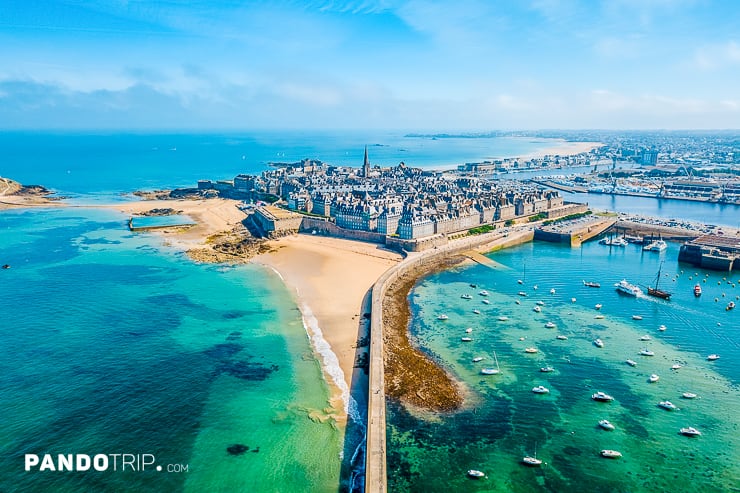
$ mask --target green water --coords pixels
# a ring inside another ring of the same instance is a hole
[[[662,254],[643,252],[635,245],[617,251],[591,242],[579,250],[538,242],[489,255],[502,267],[469,266],[431,276],[418,283],[410,296],[414,316],[411,331],[418,343],[468,386],[467,408],[448,416],[416,417],[391,402],[389,406],[389,491],[625,491],[736,491],[740,482],[740,324],[737,311],[725,311],[726,302],[740,295],[739,278],[677,264],[677,244]],[[670,302],[648,297],[633,298],[618,294],[612,285],[623,278],[643,286],[653,281],[663,260],[661,286],[674,293]],[[521,457],[535,453],[546,463],[538,469],[521,465]],[[494,351],[500,365],[501,375],[481,376],[480,368],[494,366]],[[616,399],[610,403],[598,403],[589,398],[595,391],[605,391]],[[624,456],[616,460],[600,458],[600,449],[618,449]],[[703,435],[692,439],[679,433],[680,427],[697,427]],[[477,481],[465,477],[468,469],[484,470],[488,477]],[[606,418],[617,427],[613,432],[600,429],[597,422]],[[681,409],[670,412],[657,406],[668,399]],[[695,299],[692,288],[697,281],[703,285],[704,295]],[[583,287],[582,280],[601,282],[602,288]],[[532,387],[547,386],[549,394],[533,394]],[[686,390],[700,395],[692,401],[681,397]],[[637,354],[646,347],[655,352],[653,358]],[[722,356],[715,363],[705,360],[713,352]],[[661,377],[655,384],[647,381],[653,372]],[[478,291],[489,290],[488,305]],[[553,366],[554,373],[539,372],[543,366]],[[603,349],[592,344],[597,337],[604,341]],[[537,347],[537,354],[524,353],[526,347]],[[627,358],[637,361],[636,368],[625,364]],[[444,322],[436,318],[443,312],[450,317]],[[477,355],[486,358],[477,364],[471,361]],[[463,293],[474,295],[470,301],[460,298]],[[541,314],[532,310],[542,300]],[[462,336],[470,336],[474,341],[462,342]],[[557,327],[544,327],[549,320]]]

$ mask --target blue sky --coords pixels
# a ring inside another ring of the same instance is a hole
[[[114,0],[0,0],[0,128],[139,129],[343,129],[393,129],[438,131],[554,128],[573,129],[740,128],[740,2],[719,0],[603,0],[296,1]]]

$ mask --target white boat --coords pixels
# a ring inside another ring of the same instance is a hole
[[[437,317],[438,320],[448,320],[449,318],[446,314],[442,314]]]
[[[626,363],[629,365],[633,367],[634,367],[638,364],[634,360],[628,359],[627,358]]]
[[[593,341],[593,343],[594,345],[600,348],[603,348],[604,346],[604,344],[602,340],[598,338]]]
[[[547,328],[555,328],[556,326],[553,322],[549,321],[545,324],[546,329]]]
[[[473,329],[469,327],[465,329],[465,332],[468,333],[472,333]]]
[[[467,473],[468,477],[469,477],[477,479],[485,477],[485,473],[481,472],[483,471],[475,470],[472,469],[467,471]]]
[[[660,402],[659,402],[658,406],[664,409],[672,411],[674,410],[678,410],[678,407],[673,404],[672,402],[668,401],[662,401]]]
[[[462,297],[460,298],[465,299],[472,299],[472,295],[468,294],[464,294],[460,296]]]
[[[537,290],[538,289],[538,285],[534,284],[536,285],[533,285],[533,290]]]
[[[572,299],[571,297],[571,302],[574,303],[576,303],[577,300],[574,296]]]
[[[568,338],[567,336],[563,335],[558,335],[557,334],[556,339],[561,340],[567,340]]]
[[[623,457],[621,453],[615,450],[614,450],[604,449],[606,450],[601,450],[600,454],[602,457],[609,458],[618,458]]]
[[[553,372],[554,370],[554,368],[549,366],[545,366],[547,367],[542,367],[540,368],[540,372],[548,373],[549,372]]]
[[[603,315],[597,315],[593,318],[598,319],[603,319],[606,317]]]
[[[614,285],[617,291],[625,294],[631,296],[637,297],[643,294],[642,290],[638,287],[634,285],[624,279]]]
[[[684,392],[682,395],[683,398],[688,399],[695,399],[697,396],[697,394],[689,392]]]
[[[510,319],[506,316],[499,316],[498,319],[500,321],[507,321]]]
[[[533,308],[533,312],[534,311],[538,313],[542,312],[541,311],[541,307],[538,305],[537,305]]]
[[[479,314],[481,313],[480,310],[476,309],[473,309],[473,313],[475,314]]]
[[[601,286],[600,283],[596,282],[588,281],[583,280],[583,285],[587,287],[598,288],[602,287]]]
[[[667,248],[667,244],[664,240],[660,239],[651,242],[643,247],[643,251],[661,252]]]
[[[533,354],[538,352],[538,349],[537,349],[533,347],[529,347],[525,349],[524,352]]]
[[[553,294],[553,296],[556,292],[555,288],[551,288],[550,290],[550,294]]]
[[[532,391],[534,393],[542,394],[549,393],[549,389],[541,385],[533,388]]]
[[[493,375],[498,374],[500,373],[500,369],[496,354],[494,351],[494,359],[496,366],[496,368],[489,367],[483,368],[480,371],[481,374],[486,375]]]
[[[648,379],[649,382],[652,383],[658,382],[658,381],[660,377],[656,374],[651,374]]]
[[[720,356],[716,354],[709,354],[711,355],[707,356],[707,360],[712,361],[714,361],[720,359]]]
[[[482,301],[483,303],[488,305],[489,303],[490,305],[490,301],[487,299],[483,299]]]
[[[595,305],[595,309],[598,310],[600,310],[602,308],[602,304],[598,303]]]
[[[470,337],[461,337],[461,341],[464,342],[471,342],[473,339]]]
[[[639,354],[645,356],[654,356],[655,354],[654,352],[646,348],[642,350],[641,350]]]
[[[665,331],[667,329],[666,326],[661,324],[658,328],[659,331]]]
[[[476,363],[481,361],[485,358],[478,356],[480,357],[474,357],[472,360],[472,362]]]
[[[651,337],[648,335],[644,335],[639,338],[640,341],[647,341],[651,340]]]
[[[543,301],[540,300],[536,302],[536,305],[543,306],[545,305],[544,301]]]
[[[685,427],[687,428],[682,428],[680,429],[680,433],[687,436],[700,436],[701,432],[697,429],[692,427]]]
[[[515,300],[515,304],[519,305],[522,303],[518,300]]]
[[[478,294],[482,296],[489,296],[489,293],[485,290],[483,290],[478,293]]]
[[[526,465],[536,467],[536,466],[540,466],[542,464],[542,460],[537,459],[535,455],[535,457],[526,456],[522,459],[522,463]]]
[[[642,316],[638,315],[632,315],[632,319],[635,320],[642,320],[643,318]]]
[[[683,367],[681,366],[683,365],[677,364],[673,364],[675,365],[672,365],[671,369],[673,370],[677,370]]]
[[[518,292],[518,295],[524,297],[528,296],[527,295],[527,293],[522,291]]]
[[[599,423],[598,423],[600,427],[606,430],[611,431],[615,429],[615,426],[607,420],[606,419],[599,421]]]
[[[521,285],[522,283],[523,285],[523,280],[519,279],[518,281],[517,279],[517,283]]]
[[[604,402],[608,402],[613,401],[613,397],[603,392],[599,391],[593,394],[592,394],[591,398],[596,401]]]

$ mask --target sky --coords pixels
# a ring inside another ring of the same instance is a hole
[[[468,131],[564,129],[739,129],[740,117],[740,2],[729,0],[321,0],[223,1],[207,0],[0,0],[0,129],[400,129],[412,131]]]

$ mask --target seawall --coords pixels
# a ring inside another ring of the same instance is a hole
[[[404,260],[387,271],[377,280],[372,289],[369,362],[368,420],[366,450],[365,493],[385,493],[387,489],[386,436],[386,412],[384,370],[384,365],[383,300],[388,287],[405,273],[413,269],[432,268],[440,259],[472,250],[483,252],[488,252],[532,241],[534,234],[532,230],[528,228],[522,231],[494,232],[460,239],[438,248],[421,253],[411,254]]]

